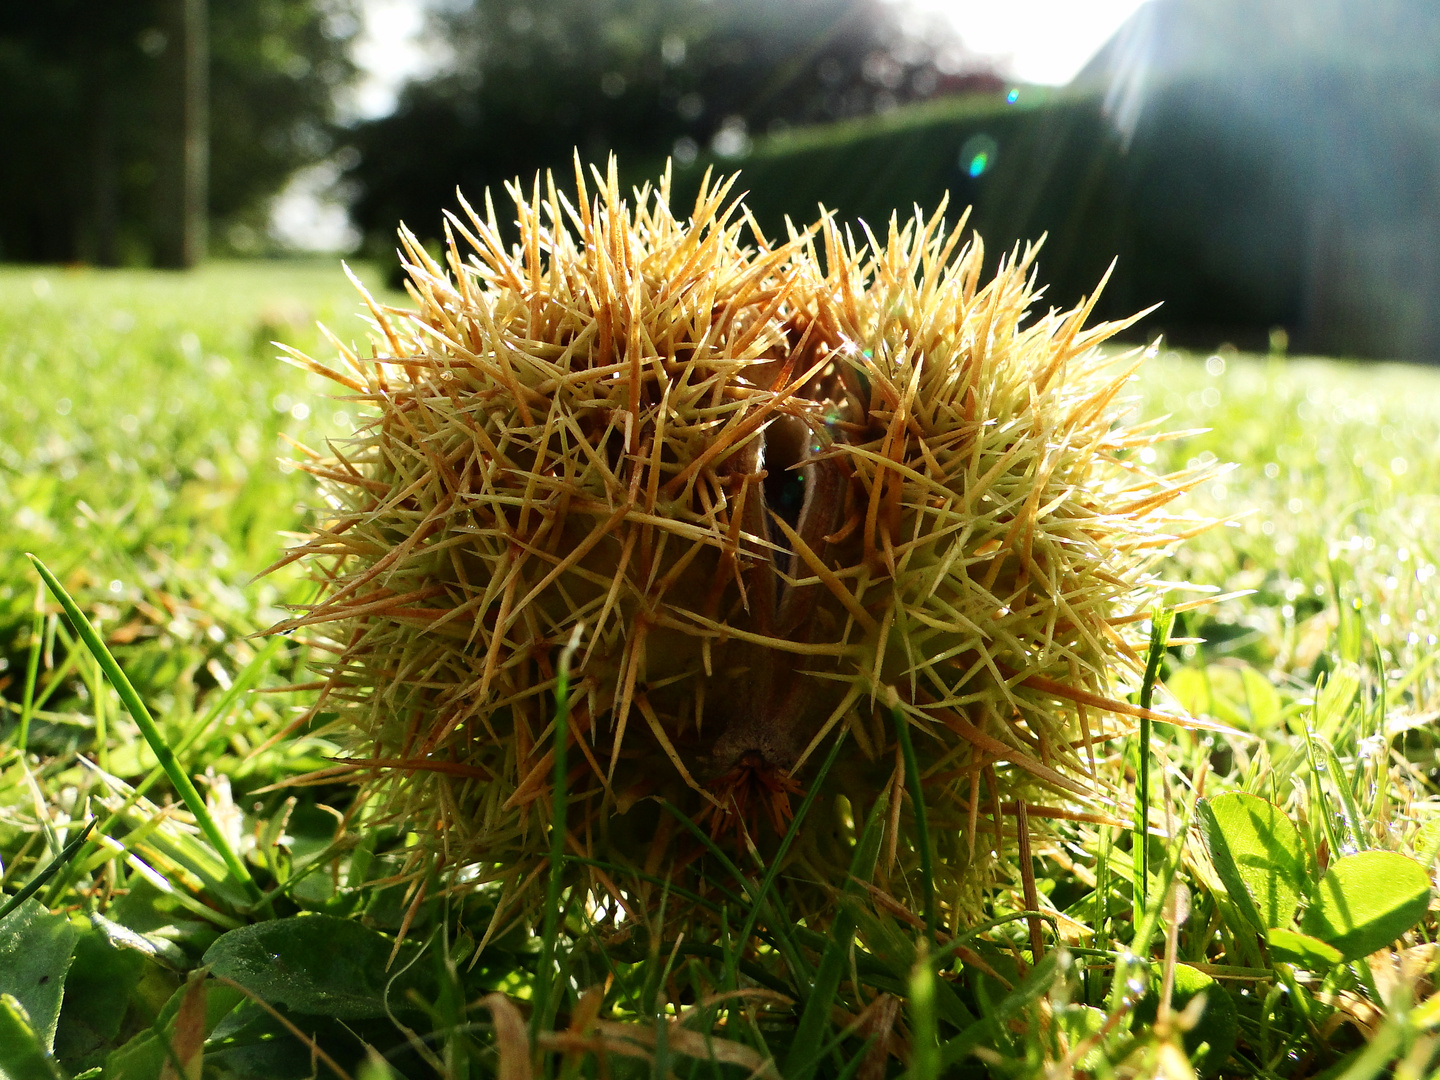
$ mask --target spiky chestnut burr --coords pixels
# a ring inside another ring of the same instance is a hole
[[[1004,822],[1019,800],[1090,799],[1103,784],[1092,749],[1128,710],[1113,692],[1135,669],[1126,631],[1156,596],[1146,567],[1176,536],[1164,507],[1196,478],[1150,476],[1128,455],[1158,436],[1120,424],[1116,396],[1127,378],[1093,348],[1124,324],[1081,330],[1089,308],[1021,323],[1034,294],[1028,252],[980,287],[981,247],[920,218],[862,250],[827,221],[779,246],[742,246],[743,210],[727,201],[730,184],[704,185],[687,222],[672,215],[668,179],[624,202],[612,167],[593,201],[577,168],[577,198],[512,188],[521,241],[507,250],[494,211],[451,220],[446,268],[403,232],[416,310],[372,309],[375,358],[342,350],[338,368],[294,358],[347,386],[371,413],[352,443],[310,464],[334,510],[311,538],[289,554],[314,566],[325,596],[287,625],[328,632],[334,656],[317,709],[333,710],[371,814],[410,822],[420,835],[414,870],[437,862],[467,887],[499,882],[495,927],[532,907],[547,845],[555,655],[578,630],[566,835],[576,882],[643,919],[647,888],[596,862],[706,888],[707,863],[660,799],[758,852],[771,851],[819,749],[843,730],[850,739],[793,851],[792,912],[821,920],[857,816],[892,792],[883,878],[899,894],[913,861],[893,723],[913,724],[938,838],[937,878],[956,921],[1005,849]]]

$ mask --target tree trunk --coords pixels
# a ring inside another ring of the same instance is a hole
[[[115,132],[116,115],[112,65],[109,56],[96,60],[91,101],[91,194],[92,256],[97,265],[109,267],[118,265],[119,180],[118,175]]]
[[[155,245],[155,265],[168,268],[190,268],[203,258],[206,245],[208,182],[208,42],[206,0],[163,0],[163,29],[168,40],[161,62],[161,83],[158,110]]]

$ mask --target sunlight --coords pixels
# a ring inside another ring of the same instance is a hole
[[[1003,4],[973,0],[904,0],[910,7],[925,13],[943,16],[954,26],[967,50],[996,64],[1003,74],[1030,83],[1061,85],[1069,82],[1133,13],[1142,6],[1145,0],[1018,0]]]

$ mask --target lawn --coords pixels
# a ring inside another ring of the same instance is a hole
[[[1440,632],[1440,375],[1428,369],[1222,352],[1209,358],[1159,350],[1134,380],[1135,410],[1195,433],[1142,452],[1169,469],[1219,460],[1235,467],[1188,496],[1187,509],[1228,522],[1186,542],[1166,566],[1177,606],[1209,589],[1223,598],[1177,615],[1154,699],[1200,719],[1203,728],[1155,724],[1144,756],[1137,733],[1104,751],[1131,791],[1148,791],[1146,843],[1128,824],[1056,821],[1029,861],[988,896],[987,919],[934,947],[923,944],[924,923],[894,899],[846,887],[834,927],[791,926],[749,875],[721,907],[719,944],[592,933],[587,911],[570,904],[538,927],[477,945],[498,900],[493,892],[428,891],[398,877],[411,835],[356,827],[343,784],[285,782],[329,764],[322,716],[276,742],[312,699],[304,642],[255,636],[312,589],[293,567],[253,581],[305,524],[313,484],[291,462],[352,430],[357,414],[317,377],[276,360],[273,339],[328,358],[316,319],[346,342],[365,339],[356,294],[335,264],[220,263],[190,275],[0,268],[0,905],[0,1073],[17,1077],[201,1075],[237,1077],[630,1075],[835,1077],[1068,1075],[1427,1076],[1440,1049],[1431,871],[1440,842],[1437,637]],[[35,552],[88,616],[206,805],[199,824],[104,672],[23,553]],[[857,821],[853,869],[864,878],[870,832]],[[740,926],[764,928],[758,951],[731,948]]]
[[[347,414],[300,372],[276,361],[276,338],[311,351],[320,345],[317,319],[362,338],[351,287],[333,262],[324,264],[216,265],[195,276],[8,268],[0,271],[0,465],[0,543],[7,554],[0,578],[0,676],[15,701],[28,661],[36,588],[21,553],[38,554],[85,603],[126,662],[127,672],[168,722],[182,723],[214,687],[227,682],[253,655],[249,636],[278,618],[277,601],[293,599],[294,577],[282,574],[252,586],[251,580],[281,550],[281,532],[301,527],[307,488],[290,464],[286,438],[320,440],[346,430]],[[63,758],[89,742],[94,726],[75,711],[92,688],[83,680],[58,679],[28,732],[32,750]],[[54,629],[46,625],[46,656],[52,658]]]

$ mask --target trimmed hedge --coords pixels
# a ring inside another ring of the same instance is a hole
[[[1039,260],[1049,303],[1067,307],[1092,290],[1113,259],[1118,262],[1096,313],[1112,319],[1161,302],[1163,307],[1130,333],[1140,339],[1163,333],[1178,344],[1207,348],[1227,341],[1241,348],[1265,350],[1273,328],[1285,328],[1294,347],[1327,354],[1440,360],[1440,246],[1422,242],[1440,229],[1412,192],[1440,170],[1410,147],[1416,115],[1371,116],[1358,98],[1327,93],[1320,75],[1294,94],[1271,93],[1263,71],[1248,87],[1194,79],[1149,86],[1134,129],[1122,136],[1101,95],[1024,89],[1013,105],[1004,96],[962,99],[903,109],[884,117],[811,129],[761,141],[744,161],[701,160],[677,173],[677,198],[691,198],[706,165],[741,173],[749,207],[769,235],[783,234],[785,218],[810,220],[819,202],[848,222],[863,220],[879,235],[893,212],[935,208],[948,192],[952,219],[968,204],[992,262],[1016,244],[1049,234]],[[979,146],[991,149],[984,169],[971,176],[975,152]],[[1376,161],[1394,166],[1377,174]]]

